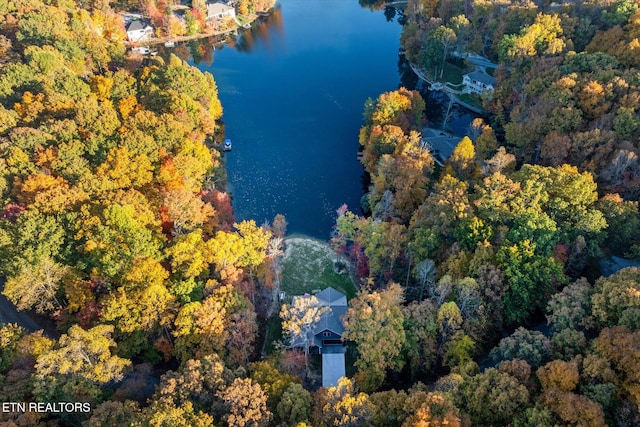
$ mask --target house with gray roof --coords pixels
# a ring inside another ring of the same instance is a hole
[[[463,83],[465,86],[466,92],[471,92],[479,94],[489,91],[493,92],[496,80],[495,78],[483,72],[478,71],[474,71],[474,72],[463,75]]]
[[[154,29],[150,22],[144,19],[136,19],[129,22],[125,27],[127,36],[129,42],[137,42],[146,40],[152,37],[154,33]]]
[[[345,330],[342,319],[347,310],[347,299],[345,295],[331,287],[329,287],[314,295],[320,306],[328,308],[314,325],[310,333],[313,337],[309,353],[322,355],[322,387],[328,387],[337,385],[339,379],[346,375],[345,363],[346,343],[341,339]],[[294,296],[292,304],[296,305],[297,299],[312,298],[311,294],[302,296]],[[292,346],[303,346],[303,338],[293,341]]]
[[[422,129],[422,142],[424,147],[429,149],[434,159],[440,166],[444,166],[444,162],[448,159],[462,138],[456,136],[450,133],[432,128],[426,127]]]
[[[315,326],[313,332],[314,337],[312,351],[316,350],[319,353],[346,353],[345,343],[341,340],[345,329],[341,319],[347,311],[347,300],[345,295],[331,287],[329,287],[320,292],[315,295],[321,305],[331,308],[323,314],[320,320]]]

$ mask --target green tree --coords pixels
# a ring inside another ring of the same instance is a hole
[[[528,405],[530,396],[526,387],[519,383],[517,379],[505,373],[500,372],[492,367],[482,373],[474,376],[465,381],[461,387],[461,404],[468,412],[474,425],[508,425],[518,413]]]
[[[433,304],[428,299],[419,303],[414,301],[403,308],[404,316],[404,326],[406,339],[405,346],[406,356],[413,375],[424,372],[429,372],[436,360],[437,341],[436,310]]]
[[[530,331],[520,326],[512,335],[501,340],[498,346],[493,349],[490,354],[491,358],[496,362],[504,360],[521,359],[527,361],[531,367],[536,368],[546,362],[551,354],[551,345],[549,339],[544,336],[541,332],[535,331]]]
[[[403,326],[404,318],[401,305],[403,301],[403,289],[398,285],[392,282],[386,289],[369,293],[361,291],[357,297],[350,301],[350,305],[344,318],[345,330],[344,338],[355,342],[360,356],[355,364],[359,371],[359,381],[366,390],[374,390],[380,386],[385,378],[387,369],[401,369],[404,362],[401,352],[406,340],[405,330]]]
[[[536,310],[546,306],[546,302],[557,286],[568,281],[562,271],[562,267],[554,258],[541,256],[535,254],[536,245],[527,239],[512,246],[503,246],[496,255],[501,269],[509,284],[503,299],[505,320],[509,323],[514,324],[521,322]]]
[[[633,330],[640,329],[640,269],[632,267],[620,271],[610,277],[598,279],[595,284],[592,297],[592,309],[594,317],[599,324],[610,327],[618,325],[624,325]]]
[[[567,286],[563,290],[552,297],[547,306],[548,316],[547,315],[548,322],[553,324],[554,328],[561,330],[569,328],[577,330],[582,330],[587,329],[593,326],[593,321],[591,315],[592,306],[591,297],[593,293],[593,289],[591,285],[586,279],[582,278]]]
[[[310,393],[304,389],[302,385],[293,382],[290,386],[285,389],[283,394],[277,405],[277,411],[276,413],[279,420],[287,425],[298,425],[298,423],[307,422],[310,415],[312,400]]]
[[[268,361],[261,361],[250,364],[251,375],[251,379],[258,383],[268,397],[267,403],[269,408],[274,411],[283,398],[285,391],[289,389],[293,384],[297,384],[299,380],[295,377],[291,375],[279,372],[272,362]]]

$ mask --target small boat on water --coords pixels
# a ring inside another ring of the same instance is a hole
[[[224,142],[223,150],[226,151],[231,151],[232,147],[231,139],[225,139]]]
[[[164,43],[164,46],[170,48],[175,47],[175,42],[171,40],[169,40]]]

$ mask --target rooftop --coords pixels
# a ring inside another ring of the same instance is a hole
[[[478,71],[474,71],[474,72],[467,74],[467,75],[470,79],[475,80],[486,85],[495,85],[496,79],[493,77],[488,75],[488,74]]]
[[[147,21],[143,19],[138,19],[132,21],[127,25],[126,30],[128,32],[140,30],[143,30],[149,27],[151,27],[151,24]]]
[[[439,152],[439,157],[444,161],[450,156],[457,145],[460,142],[461,138],[451,134],[431,128],[423,128],[422,133],[422,138],[431,146],[431,150]]]
[[[315,295],[319,302],[324,305],[333,307],[338,306],[347,306],[347,301],[346,296],[342,293],[331,287],[329,287]]]
[[[229,11],[230,10],[234,10],[234,8],[223,3],[217,2],[215,3],[208,3],[207,6],[207,15],[210,16],[214,16],[219,14],[223,14]]]

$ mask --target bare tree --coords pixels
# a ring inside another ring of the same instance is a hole
[[[313,332],[323,315],[331,311],[329,307],[323,306],[315,296],[304,295],[306,296],[295,297],[291,305],[287,304],[283,304],[280,314],[283,330],[289,342],[289,347],[304,347],[305,355],[305,364],[308,364],[308,358],[309,350],[314,338]]]
[[[417,276],[420,282],[420,292],[419,301],[422,301],[423,299],[425,287],[427,283],[432,284],[435,277],[436,272],[436,268],[434,263],[431,259],[426,259],[421,262],[416,266],[416,270]]]
[[[485,176],[489,176],[496,172],[501,172],[516,161],[515,155],[506,152],[505,148],[502,145],[491,159],[485,161],[483,168],[483,173]]]

